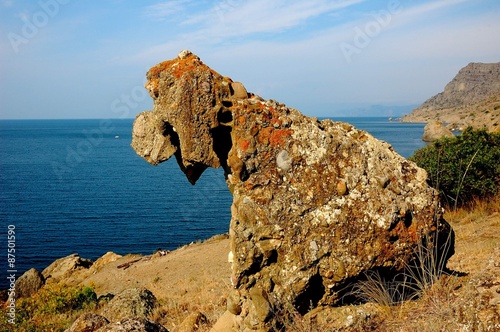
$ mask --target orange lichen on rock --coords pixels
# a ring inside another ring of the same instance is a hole
[[[264,144],[265,145],[269,144],[270,138],[274,128],[270,127],[265,127],[267,128],[263,128],[258,132],[257,136],[257,140],[260,144]]]
[[[241,139],[238,143],[239,148],[244,152],[246,152],[251,143],[250,142],[249,140],[245,139]]]
[[[271,134],[269,141],[271,145],[275,147],[278,146],[285,144],[286,140],[293,134],[293,130],[289,129],[274,129]]]

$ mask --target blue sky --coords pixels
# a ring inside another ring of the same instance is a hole
[[[208,65],[220,73],[244,84],[248,90],[268,99],[274,99],[314,116],[391,115],[395,111],[388,107],[381,113],[370,105],[416,105],[442,90],[461,68],[471,62],[500,62],[500,0],[389,0],[379,1],[345,0],[328,1],[318,0],[297,1],[243,0],[102,1],[46,0],[32,1],[0,0],[0,118],[131,118],[140,112],[151,108],[152,102],[143,87],[146,71],[153,65],[176,56],[180,50],[189,49],[195,53]]]

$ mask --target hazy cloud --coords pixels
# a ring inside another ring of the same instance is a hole
[[[186,5],[192,1],[188,0],[169,0],[171,1],[166,1],[158,3],[153,5],[147,6],[144,10],[144,14],[146,17],[158,20],[165,20],[172,17],[185,9]]]

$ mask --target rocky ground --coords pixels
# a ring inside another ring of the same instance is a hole
[[[303,317],[292,310],[279,314],[287,317],[286,324],[280,328],[286,331],[308,331],[325,330],[354,331],[358,330],[399,331],[498,331],[500,326],[500,204],[498,199],[492,203],[478,202],[476,208],[469,210],[463,209],[445,214],[456,232],[456,243],[455,254],[448,263],[448,268],[461,273],[450,276],[444,276],[419,299],[396,305],[388,305],[375,296],[371,304],[347,305],[325,309],[317,309]],[[75,257],[65,258],[52,265],[46,285],[61,283],[67,286],[87,285],[92,287],[99,296],[122,294],[130,289],[148,289],[156,299],[156,307],[147,315],[151,321],[159,323],[171,331],[209,331],[226,310],[226,301],[230,288],[230,266],[228,262],[229,242],[227,235],[220,235],[206,241],[187,245],[171,252],[160,252],[147,256],[130,255],[122,256],[108,253],[88,267],[71,265]],[[93,310],[101,315],[104,310],[98,308]],[[119,306],[126,306],[126,301],[121,300]]]

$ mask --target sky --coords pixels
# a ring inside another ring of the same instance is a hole
[[[176,57],[181,50],[188,49],[199,56],[203,62],[221,74],[243,83],[248,91],[298,109],[306,115],[322,117],[349,116],[391,116],[406,113],[442,90],[461,68],[472,62],[500,62],[500,1],[496,0],[334,0],[213,0],[130,1],[122,0],[79,1],[75,0],[0,0],[0,119],[123,118],[134,118],[138,113],[152,108],[152,100],[143,87],[147,70],[158,63]]]

